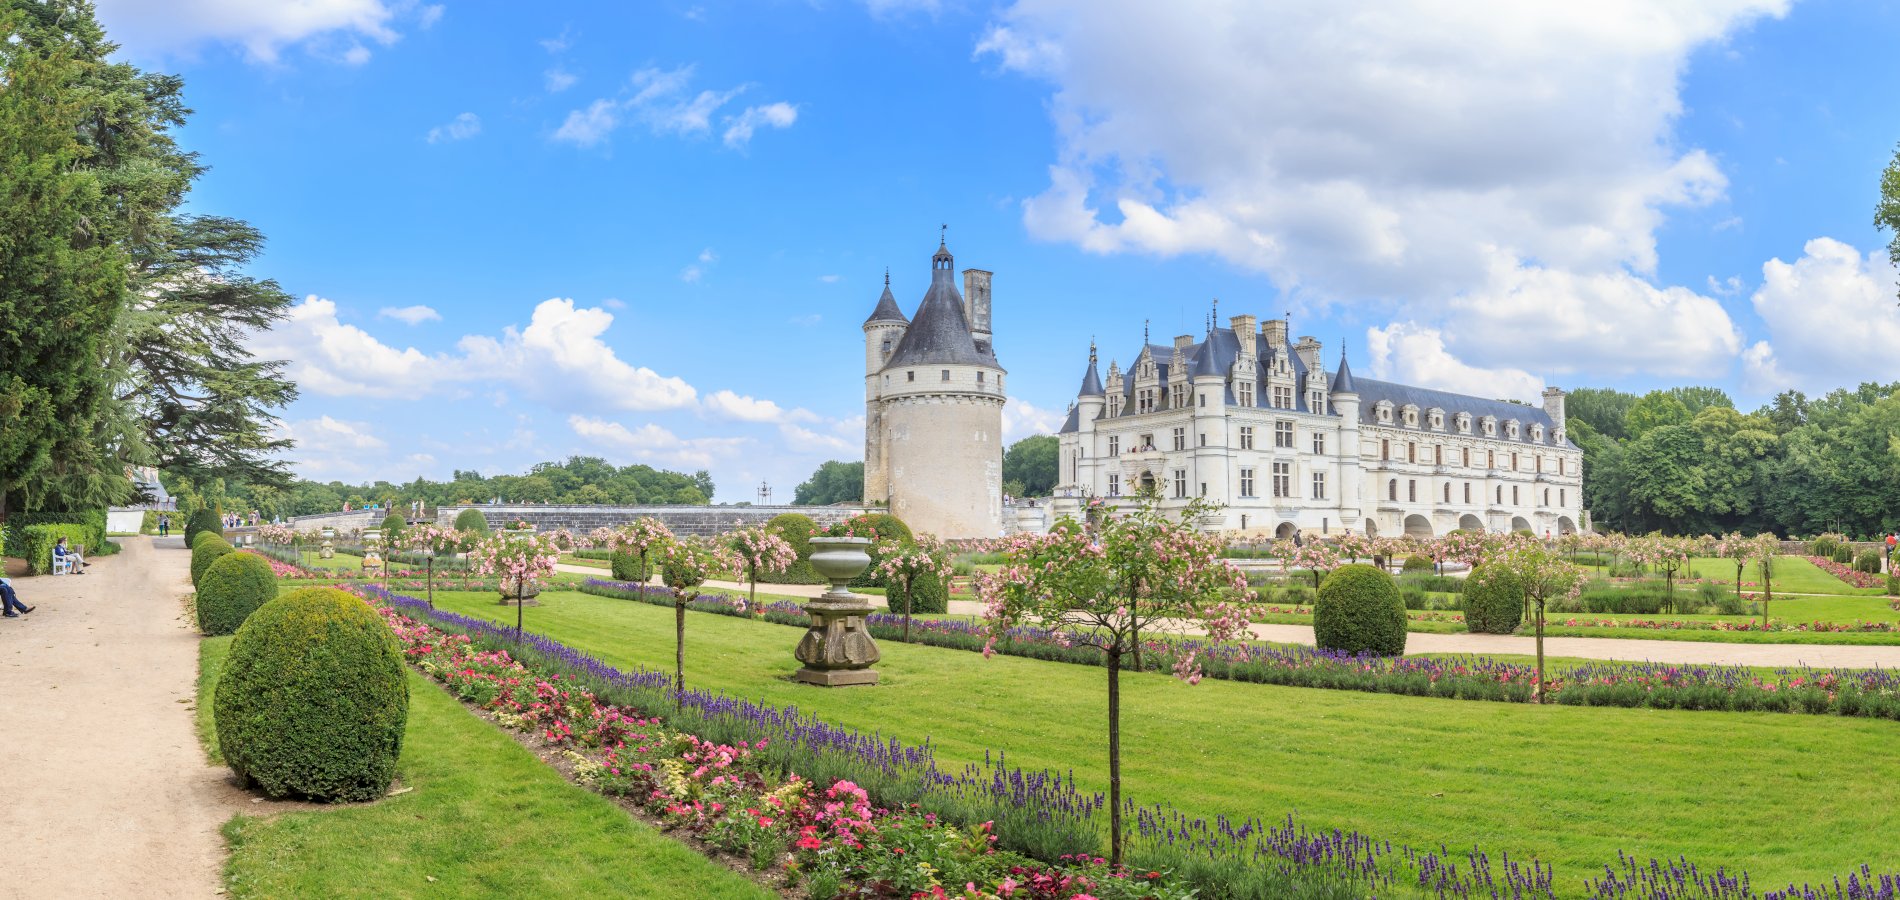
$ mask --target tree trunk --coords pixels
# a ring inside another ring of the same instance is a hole
[[[903,579],[904,589],[904,616],[901,641],[908,643],[912,616],[913,612],[912,587],[914,583],[914,576],[907,576]]]
[[[757,591],[756,564],[748,563],[747,568],[749,583],[748,614],[755,616],[759,615],[756,597]]]
[[[1108,734],[1110,795],[1111,867],[1120,867],[1123,861],[1119,723],[1120,702],[1119,683],[1121,648],[1118,644],[1108,650],[1107,662],[1108,680]]]
[[[524,599],[523,595],[525,587],[525,578],[518,578],[517,583],[517,644],[521,641],[523,629],[523,611]]]
[[[433,609],[433,554],[428,558],[427,567],[427,601],[430,608]]]
[[[1544,612],[1544,603],[1541,599],[1536,602],[1536,659],[1538,684],[1536,692],[1537,696],[1537,702],[1541,704],[1546,702],[1545,679],[1544,634],[1545,617]]]
[[[1138,672],[1142,671],[1141,645],[1139,628],[1138,609],[1132,603],[1130,619],[1131,626],[1130,633],[1133,661],[1133,669]]]
[[[676,698],[676,712],[680,709],[681,699],[684,690],[683,673],[683,650],[686,614],[686,597],[683,591],[676,591],[675,611],[676,615],[676,667],[675,676]]]

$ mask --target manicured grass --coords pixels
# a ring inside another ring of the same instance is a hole
[[[562,554],[558,561],[563,564],[606,570],[611,570],[611,561],[608,560],[574,556],[570,554]]]
[[[220,766],[224,761],[218,745],[213,706],[215,690],[232,636],[206,637],[201,641],[199,657],[200,669],[196,686],[195,724],[210,763]]]
[[[1215,681],[1190,688],[1163,674],[1124,678],[1124,785],[1137,802],[1167,801],[1196,814],[1297,816],[1304,825],[1352,829],[1417,846],[1479,846],[1526,864],[1532,856],[1557,865],[1566,891],[1626,850],[1645,858],[1684,855],[1704,866],[1748,870],[1757,884],[1831,877],[1863,862],[1891,862],[1890,812],[1900,800],[1900,758],[1888,751],[1900,733],[1894,722],[1789,715],[1550,707],[1390,696]],[[705,614],[687,620],[687,684],[788,706],[827,720],[912,741],[930,739],[944,762],[976,761],[989,749],[1007,751],[1011,764],[1073,771],[1086,788],[1105,787],[1104,676],[1098,668],[884,642],[879,687],[828,690],[791,683],[796,629]],[[671,669],[673,617],[661,607],[575,593],[556,593],[527,611],[527,626],[616,664]],[[476,595],[438,594],[438,606],[512,623],[513,612]]]
[[[237,815],[223,829],[232,851],[225,872],[229,894],[238,897],[514,897],[768,898],[777,896],[635,820],[607,800],[571,784],[492,725],[475,717],[428,679],[412,672],[409,677],[412,704],[399,775],[408,792],[374,803],[264,817]],[[229,638],[205,640],[200,661],[221,664]],[[211,706],[201,692],[201,710]]]

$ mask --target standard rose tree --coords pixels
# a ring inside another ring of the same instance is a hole
[[[522,609],[525,599],[554,574],[560,553],[548,539],[534,534],[498,533],[482,539],[469,552],[470,568],[478,575],[497,575],[500,579],[506,603],[506,593],[513,592],[517,611],[517,637],[519,641],[523,626]]]
[[[992,656],[995,642],[1017,624],[1032,623],[1055,632],[1065,644],[1093,647],[1104,653],[1107,673],[1107,708],[1112,865],[1122,864],[1123,844],[1120,754],[1120,673],[1123,658],[1135,652],[1141,630],[1201,631],[1214,644],[1238,640],[1246,633],[1247,610],[1255,598],[1242,572],[1220,556],[1224,544],[1219,535],[1200,532],[1191,525],[1210,508],[1196,499],[1183,510],[1179,520],[1169,518],[1152,502],[1145,502],[1128,516],[1109,516],[1095,532],[1073,519],[1061,519],[1047,536],[1015,536],[1006,544],[1004,569],[977,580],[990,636],[983,653]],[[1174,675],[1192,685],[1200,680],[1198,650],[1182,655]]]
[[[596,530],[594,544],[612,550],[616,558],[610,561],[613,576],[620,580],[644,582],[651,577],[653,558],[660,547],[674,540],[674,534],[662,523],[653,517],[644,517],[626,525],[602,533]]]
[[[947,582],[954,570],[947,551],[939,540],[924,534],[909,544],[887,543],[879,546],[880,561],[876,567],[889,584],[899,588],[903,601],[903,615],[902,640],[908,643],[912,614],[912,595],[917,579],[933,575]]]
[[[756,597],[759,572],[784,572],[796,562],[797,552],[776,530],[767,526],[753,526],[735,530],[726,536],[727,543],[745,572],[749,586],[747,612],[752,615],[760,614]]]
[[[1484,564],[1492,577],[1504,577],[1515,583],[1535,609],[1537,683],[1533,691],[1539,703],[1545,702],[1544,626],[1546,601],[1578,597],[1586,577],[1583,569],[1565,560],[1557,553],[1534,542],[1525,542],[1487,558]]]
[[[672,540],[653,548],[661,567],[664,582],[673,591],[676,623],[676,659],[675,690],[684,692],[683,661],[685,618],[688,603],[696,593],[696,589],[715,573],[734,567],[737,561],[729,557],[722,545],[700,538],[689,538],[681,540]]]
[[[427,595],[428,603],[433,608],[433,567],[437,556],[455,549],[461,543],[462,535],[453,529],[431,524],[421,524],[408,527],[397,538],[398,546],[421,553],[425,556]]]

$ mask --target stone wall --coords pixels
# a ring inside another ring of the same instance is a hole
[[[523,519],[542,531],[565,529],[582,534],[599,527],[616,527],[646,517],[656,518],[678,535],[717,535],[743,526],[763,524],[776,515],[788,512],[806,514],[822,525],[833,524],[871,510],[863,507],[757,506],[630,506],[507,504],[502,505],[444,506],[435,511],[437,524],[451,527],[459,513],[470,508],[482,512],[491,530]],[[293,518],[290,523],[300,531],[331,526],[345,532],[379,525],[388,510],[373,510],[331,513]]]

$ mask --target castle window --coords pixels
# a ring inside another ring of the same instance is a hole
[[[1275,448],[1293,448],[1295,444],[1295,427],[1292,421],[1277,421],[1275,425],[1274,444]]]
[[[1326,451],[1325,433],[1316,431],[1312,435],[1312,453],[1323,455]]]
[[[1107,479],[1107,492],[1109,496],[1120,496],[1120,477],[1119,473],[1109,473]]]
[[[1276,408],[1289,409],[1294,407],[1293,390],[1290,386],[1275,386],[1272,388],[1273,394],[1273,405]]]
[[[1471,498],[1472,494],[1472,486],[1470,482],[1465,482],[1463,486],[1463,502],[1468,505],[1472,502]]]
[[[1174,497],[1178,499],[1185,499],[1187,496],[1187,486],[1186,473],[1185,469],[1178,469],[1174,471]]]
[[[1499,485],[1496,489],[1496,502],[1498,505],[1502,505],[1503,487]]]
[[[1151,451],[1155,449],[1152,434],[1144,434],[1139,436],[1137,451]]]
[[[1241,468],[1239,476],[1240,492],[1240,496],[1245,497],[1250,497],[1254,496],[1254,469],[1250,468]]]
[[[1380,443],[1381,451],[1380,460],[1390,460],[1390,440],[1382,439]]]
[[[1238,405],[1249,408],[1254,406],[1254,385],[1251,380],[1241,380],[1236,383]]]
[[[1417,445],[1413,442],[1407,442],[1407,459],[1408,463],[1417,463]]]
[[[1512,489],[1512,506],[1520,505],[1519,487],[1513,484]]]
[[[1239,430],[1239,439],[1240,449],[1246,450],[1250,450],[1254,449],[1254,428],[1251,426],[1241,426]]]
[[[978,384],[985,384],[985,375],[987,374],[979,370],[976,374],[976,380]]]
[[[1376,408],[1376,413],[1377,421],[1382,424],[1390,424],[1392,420],[1392,406],[1387,402],[1382,401]]]
[[[951,375],[950,370],[942,370],[941,377],[941,381],[948,383],[951,379]]]
[[[1415,479],[1408,479],[1408,502],[1417,502],[1417,483]]]
[[[1487,416],[1482,421],[1483,434],[1488,437],[1495,437],[1497,433],[1497,422],[1495,418]]]
[[[1282,498],[1291,496],[1291,462],[1276,462],[1272,464],[1273,480],[1272,488],[1274,497]]]
[[[1546,487],[1543,491],[1542,505],[1548,506],[1550,501],[1550,489]]]
[[[1451,486],[1449,482],[1446,482],[1443,486],[1443,502],[1447,503],[1451,503]]]
[[[1471,418],[1469,414],[1460,413],[1456,419],[1457,429],[1460,433],[1467,434],[1471,433]]]
[[[1198,446],[1203,447],[1207,446],[1207,437],[1205,433],[1200,433],[1198,436]]]
[[[1206,395],[1201,393],[1198,397],[1198,405],[1204,408],[1206,405]]]
[[[1397,479],[1390,479],[1388,485],[1388,499],[1396,502],[1398,493],[1397,483]]]
[[[1326,497],[1326,476],[1324,472],[1314,472],[1312,475],[1312,499],[1319,500],[1324,500]]]
[[[1536,442],[1541,443],[1545,440],[1545,431],[1542,425],[1534,425],[1531,430],[1532,439]]]
[[[1511,471],[1515,472],[1520,470],[1520,463],[1519,454],[1514,451],[1511,455]]]
[[[914,382],[916,374],[914,370],[907,372],[907,381]]]
[[[1537,473],[1543,473],[1543,457],[1540,455],[1534,457],[1534,466]]]
[[[1496,462],[1495,451],[1487,450],[1486,457],[1486,469],[1494,469],[1497,467]]]
[[[886,374],[883,377],[883,382],[887,387],[890,383],[890,375]]]
[[[1435,409],[1430,412],[1429,417],[1430,428],[1433,430],[1443,430],[1444,426],[1444,413],[1440,410]]]
[[[1473,467],[1473,459],[1471,447],[1463,447],[1462,452],[1464,465],[1467,467]]]
[[[1506,433],[1508,438],[1514,440],[1520,438],[1520,423],[1515,420],[1509,420],[1506,425]]]
[[[1119,455],[1119,436],[1108,436],[1108,456],[1114,456]]]
[[[1172,431],[1172,445],[1174,450],[1178,451],[1186,449],[1185,434],[1184,428],[1174,428]]]
[[[1416,407],[1408,404],[1403,411],[1403,422],[1406,427],[1416,427],[1418,422],[1418,411]]]
[[[1321,393],[1316,391],[1309,394],[1309,411],[1318,414],[1324,414],[1324,401]]]
[[[1567,506],[1566,495],[1566,491],[1563,489],[1559,489],[1559,506]]]

